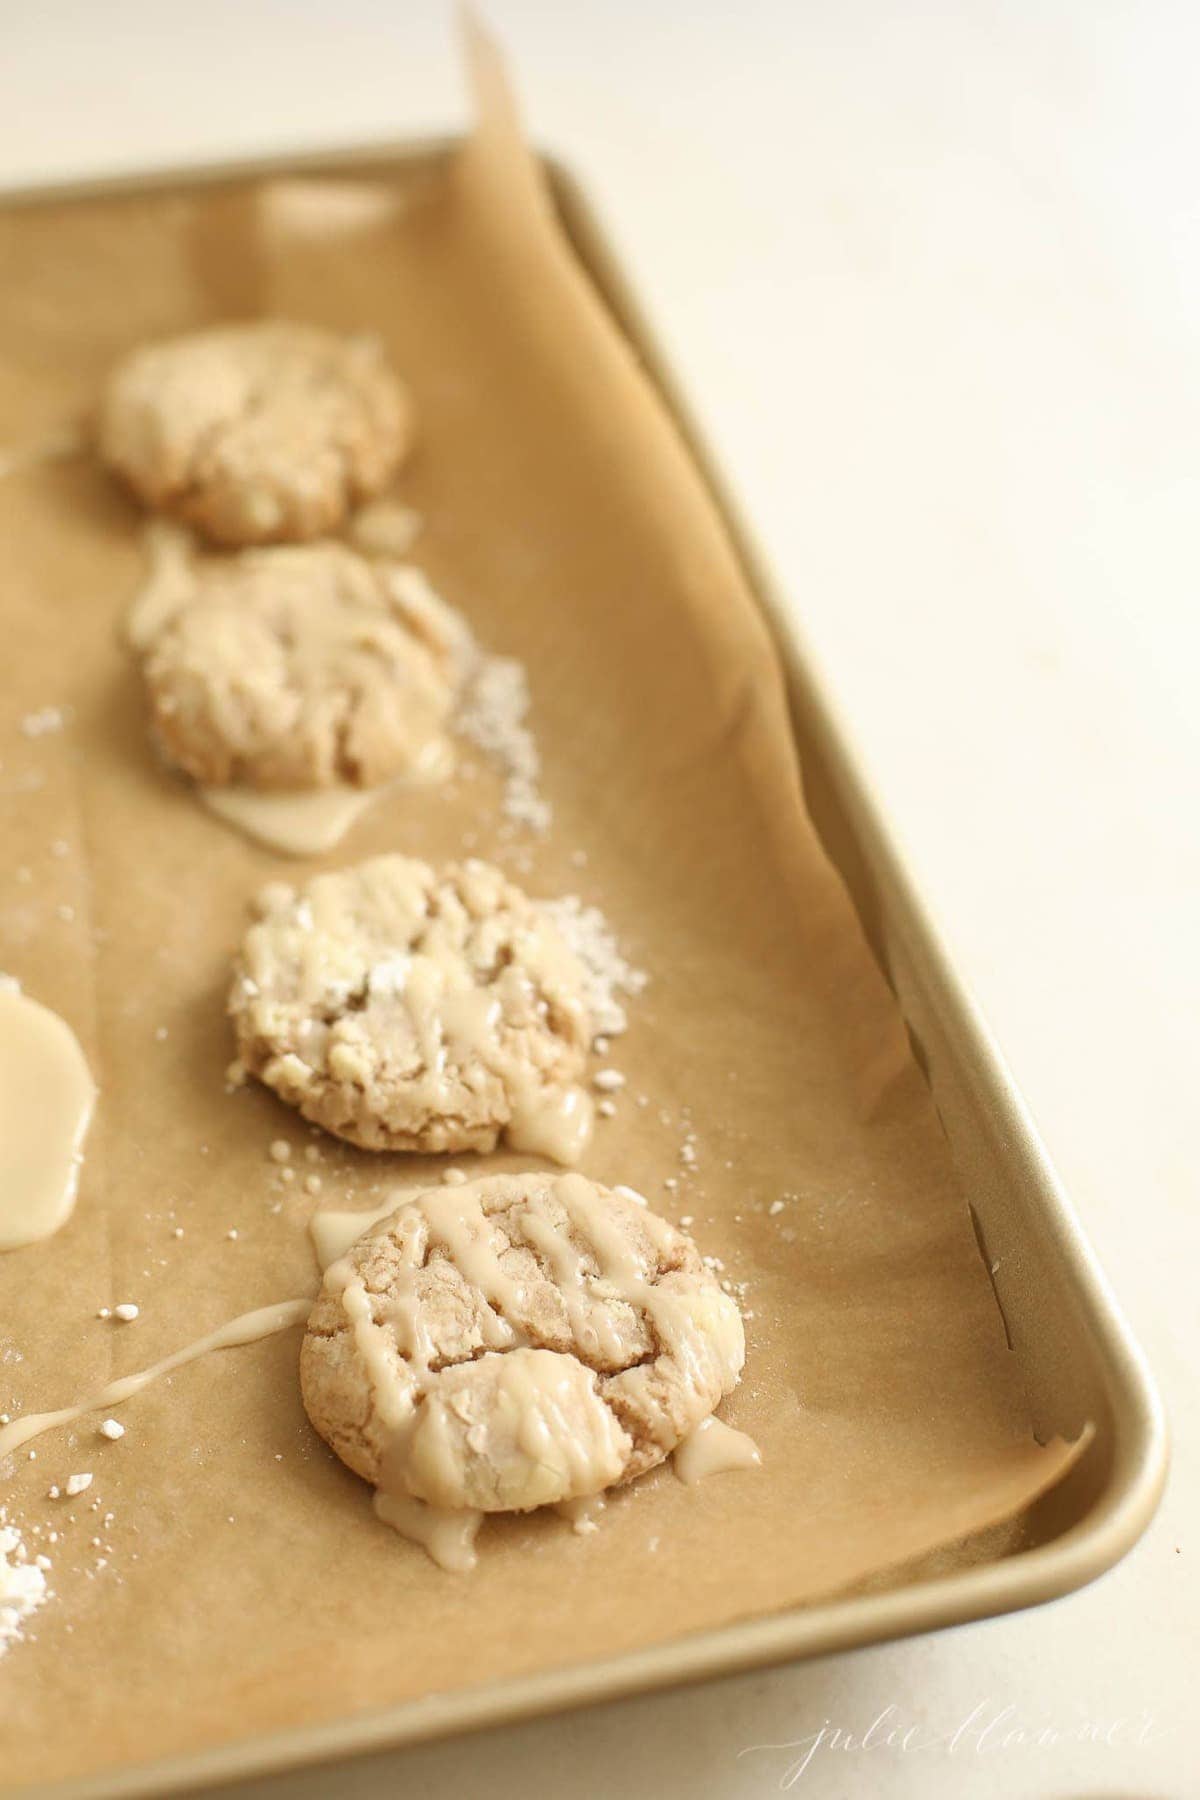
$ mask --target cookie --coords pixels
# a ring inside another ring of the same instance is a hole
[[[582,967],[536,904],[497,870],[476,860],[450,865],[440,874],[421,861],[391,854],[315,878],[301,889],[274,883],[257,898],[258,919],[244,938],[229,1001],[241,1063],[305,1117],[341,1138],[371,1149],[432,1152],[491,1151],[503,1133],[515,1147],[576,1161],[591,1131],[591,1100],[578,1084],[592,1034]]]
[[[458,677],[454,636],[435,611],[421,573],[403,565],[369,560],[335,541],[253,550],[197,563],[184,597],[153,636],[143,667],[154,734],[167,760],[204,784],[243,784],[265,789],[322,787],[337,783],[371,787],[398,773],[418,768],[438,740],[453,705]]]
[[[372,338],[339,336],[310,326],[267,321],[210,330],[135,350],[114,369],[102,400],[97,437],[100,454],[146,505],[189,523],[217,542],[230,545],[307,540],[337,529],[358,502],[381,491],[411,445],[412,417],[406,392],[386,364],[380,345]]]
[[[744,1359],[744,1327],[736,1304],[705,1267],[692,1239],[653,1213],[628,1189],[609,1190],[578,1175],[493,1175],[412,1195],[389,1218],[371,1228],[327,1273],[303,1340],[300,1368],[303,1403],[316,1430],[352,1470],[388,1493],[414,1497],[438,1508],[516,1511],[581,1498],[630,1480],[663,1461],[738,1383]]]

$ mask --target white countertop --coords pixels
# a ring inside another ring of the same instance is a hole
[[[737,1797],[791,1790],[819,1797],[1185,1800],[1198,1790],[1193,1736],[1200,1469],[1195,1432],[1200,1214],[1193,1172],[1200,790],[1198,491],[1200,232],[1196,209],[1200,11],[1180,0],[1038,0],[1038,4],[864,0],[487,0],[487,14],[508,45],[537,137],[567,156],[599,202],[699,412],[796,606],[928,894],[986,1011],[1155,1369],[1177,1434],[1168,1498],[1145,1540],[1113,1574],[1052,1609],[243,1790],[240,1800],[484,1795]],[[443,7],[415,0],[47,1],[5,11],[0,69],[0,180],[41,178],[457,126],[464,108]],[[860,1736],[891,1707],[873,1748],[769,1750],[835,1726]]]

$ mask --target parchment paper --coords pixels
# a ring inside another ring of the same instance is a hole
[[[761,1442],[765,1468],[686,1489],[664,1470],[619,1496],[591,1539],[543,1515],[486,1526],[474,1576],[449,1577],[372,1520],[368,1491],[314,1439],[298,1404],[295,1332],[191,1366],[125,1408],[126,1439],[104,1445],[86,1422],[0,1473],[4,1501],[25,1527],[55,1527],[53,1599],[0,1666],[0,1786],[101,1768],[613,1652],[817,1598],[1011,1517],[1061,1472],[1070,1453],[1034,1443],[1019,1381],[945,1144],[894,1006],[803,812],[779,666],[708,497],[659,401],[574,260],[487,68],[488,122],[452,164],[368,177],[255,180],[9,209],[0,220],[0,415],[8,442],[29,442],[89,409],[112,358],[141,340],[230,317],[272,314],[379,332],[417,395],[423,439],[397,490],[426,520],[415,557],[488,644],[527,663],[555,825],[544,844],[499,828],[493,776],[462,777],[443,793],[396,794],[367,815],[331,862],[396,848],[437,860],[472,850],[501,859],[539,893],[577,892],[601,904],[651,983],[614,1058],[630,1077],[616,1120],[599,1126],[588,1172],[643,1189],[745,1283],[749,1352],[745,1382],[724,1413]],[[137,511],[96,466],[81,456],[0,482],[4,672],[0,735],[0,964],[75,1025],[102,1087],[76,1216],[54,1241],[0,1259],[0,1409],[61,1406],[249,1308],[316,1287],[305,1222],[315,1205],[439,1169],[322,1144],[324,1194],[280,1196],[269,1141],[310,1142],[307,1130],[261,1089],[226,1095],[223,991],[249,894],[290,867],[209,818],[147,750],[138,685],[114,629],[140,573]],[[65,731],[27,738],[19,721],[48,703],[74,708]],[[83,1501],[50,1503],[46,1487],[84,1469],[96,1477]],[[133,1326],[97,1320],[97,1308],[131,1298],[142,1310]],[[693,1178],[678,1163],[688,1124],[698,1136]]]

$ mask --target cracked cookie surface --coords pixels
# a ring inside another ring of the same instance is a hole
[[[272,883],[257,898],[258,919],[245,936],[229,998],[240,1060],[248,1070],[311,1121],[364,1148],[432,1152],[493,1149],[503,1133],[517,1146],[573,1162],[591,1130],[591,1100],[579,1085],[591,1036],[583,969],[537,904],[492,866],[474,860],[447,866],[441,873],[415,859],[391,854],[317,877],[301,888]]]
[[[147,505],[191,524],[218,543],[234,545],[311,539],[337,529],[357,503],[382,491],[412,442],[412,416],[406,391],[391,371],[376,339],[337,335],[314,327],[272,320],[212,329],[134,350],[114,369],[103,397],[97,435],[99,453]]]
[[[402,564],[368,560],[339,543],[248,550],[229,557],[200,559],[180,582],[182,597],[149,644],[143,666],[152,730],[168,761],[202,783],[278,789],[312,788],[341,783],[365,787],[422,767],[423,759],[439,750],[458,684],[455,644],[419,571]]]
[[[300,1363],[303,1403],[316,1430],[352,1470],[384,1490],[450,1509],[521,1510],[587,1496],[634,1478],[664,1460],[737,1384],[745,1357],[739,1308],[704,1265],[694,1241],[624,1190],[610,1190],[575,1174],[494,1175],[409,1196],[392,1216],[372,1227],[328,1272],[305,1333]]]

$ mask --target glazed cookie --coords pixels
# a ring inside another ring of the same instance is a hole
[[[692,1239],[656,1215],[629,1189],[608,1190],[578,1175],[496,1175],[415,1194],[329,1268],[302,1345],[300,1368],[303,1401],[314,1427],[351,1469],[389,1494],[413,1497],[439,1508],[515,1512],[583,1497],[632,1479],[664,1460],[737,1385],[744,1360],[744,1327],[736,1304],[708,1272]]]
[[[339,336],[313,327],[281,322],[261,322],[214,329],[136,350],[115,367],[103,398],[98,431],[99,454],[126,480],[145,504],[190,523],[218,542],[232,545],[309,539],[338,528],[356,503],[382,490],[410,445],[411,405],[373,338]]]
[[[274,883],[257,898],[258,920],[246,934],[229,1001],[242,1064],[287,1102],[333,1134],[366,1148],[428,1152],[493,1149],[503,1133],[514,1146],[570,1162],[577,1160],[591,1130],[591,1100],[578,1084],[593,1029],[584,996],[585,972],[537,905],[493,867],[474,860],[449,866],[440,875],[423,862],[392,854],[315,878],[301,889]]]
[[[241,783],[265,789],[322,787],[338,782],[367,787],[415,767],[438,746],[455,697],[459,664],[448,610],[439,605],[418,571],[405,565],[367,560],[339,543],[250,550],[197,563],[185,596],[153,637],[143,666],[154,733],[168,761],[207,785]]]

